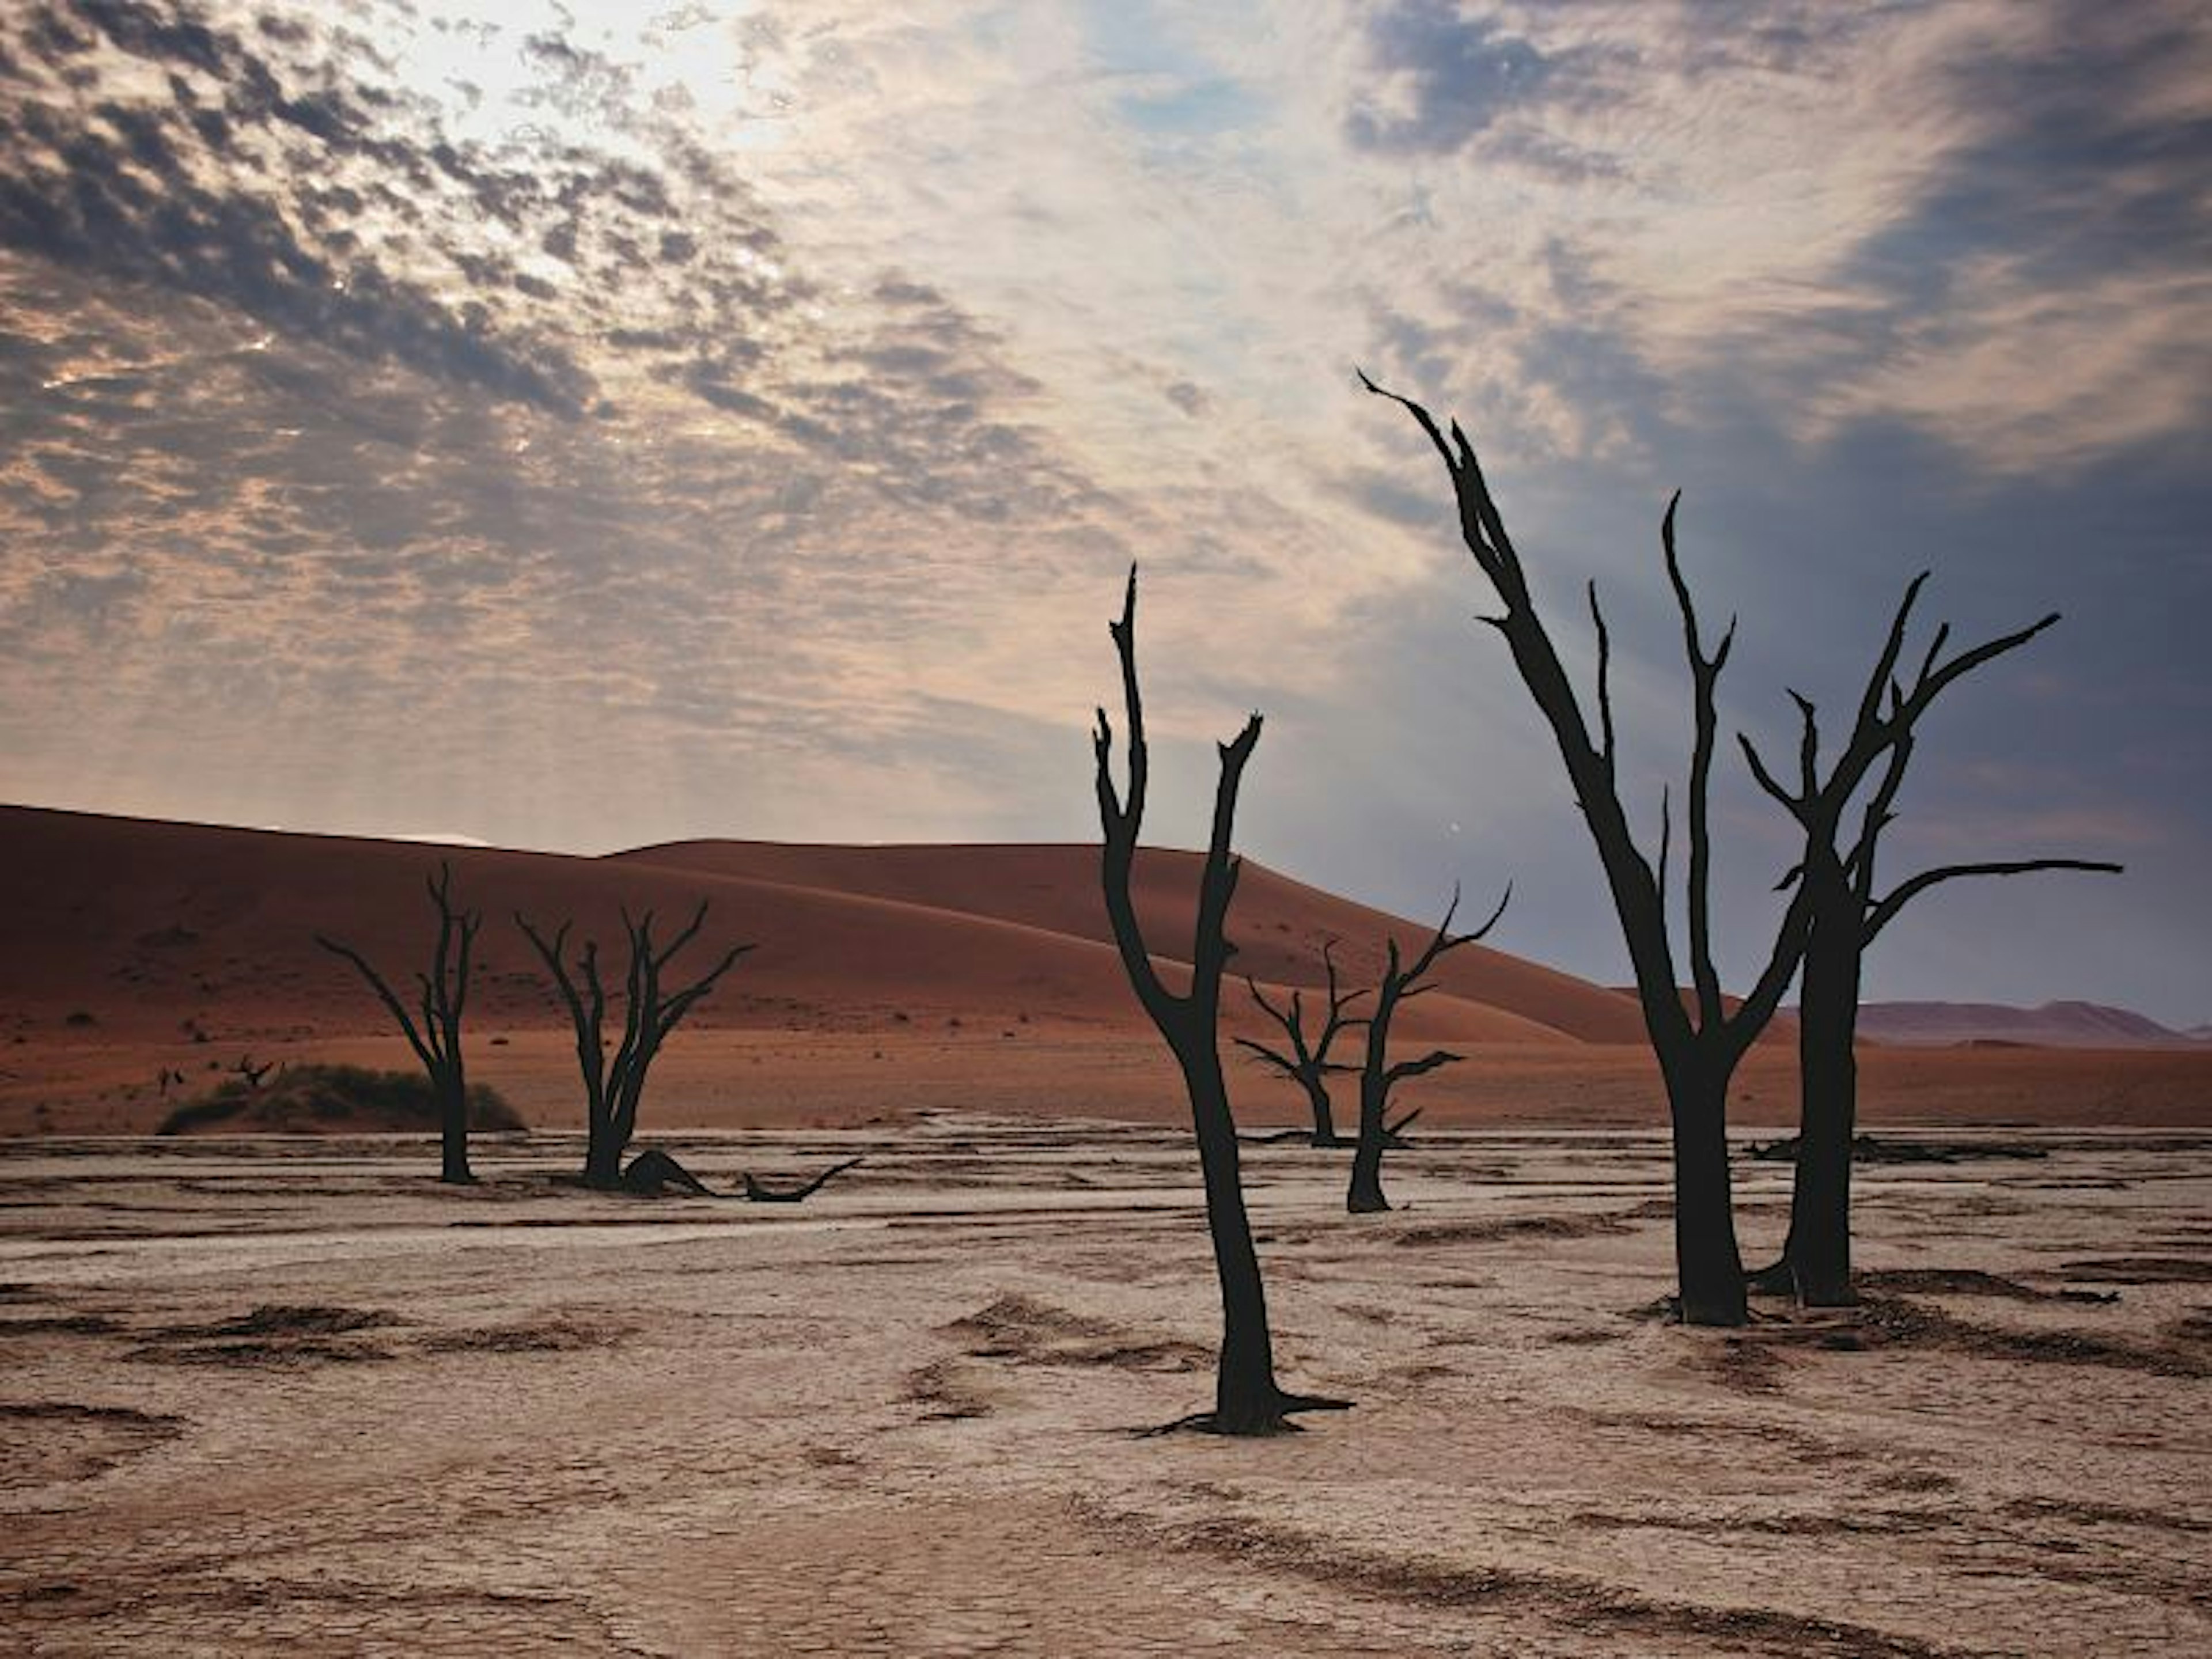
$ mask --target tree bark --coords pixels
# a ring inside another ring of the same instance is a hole
[[[1664,1067],[1671,1121],[1675,1199],[1674,1231],[1680,1317],[1687,1324],[1734,1326],[1745,1323],[1748,1315],[1744,1276],[1734,1222],[1725,1108],[1729,1071],[1688,1058]]]
[[[1386,1139],[1383,1132],[1384,1089],[1372,1073],[1362,1076],[1361,1130],[1356,1143],[1346,1192],[1346,1207],[1348,1213],[1374,1213],[1388,1211],[1390,1207],[1382,1185],[1381,1172]]]
[[[1858,903],[1839,882],[1834,902],[1817,907],[1803,969],[1800,1011],[1801,1126],[1793,1183],[1790,1226],[1783,1255],[1800,1303],[1810,1308],[1852,1306],[1857,1299],[1853,1288],[1850,1217],[1857,1072],[1855,1043],[1863,958],[1858,941],[1863,924]]]
[[[1191,1103],[1211,1241],[1223,1311],[1212,1427],[1224,1434],[1246,1435],[1270,1432],[1282,1426],[1284,1395],[1275,1382],[1272,1344],[1262,1277],[1241,1182],[1241,1159],[1224,1079],[1209,1031],[1205,1041],[1170,1040]]]

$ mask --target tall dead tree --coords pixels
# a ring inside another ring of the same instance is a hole
[[[1750,1277],[1756,1289],[1795,1292],[1808,1307],[1836,1307],[1853,1303],[1850,1206],[1857,1077],[1855,1045],[1864,952],[1911,899],[1935,885],[1960,878],[2067,870],[2118,873],[2118,864],[2056,858],[1945,866],[1923,870],[1883,894],[1876,881],[1879,837],[1895,818],[1895,802],[1913,754],[1917,722],[1944,690],[1981,665],[2026,644],[2058,620],[2057,614],[1944,659],[1948,626],[1942,626],[1910,680],[1897,672],[1911,611],[1927,576],[1923,572],[1909,584],[1859,700],[1848,739],[1824,776],[1815,705],[1793,691],[1801,720],[1797,783],[1781,783],[1748,737],[1738,738],[1755,780],[1792,816],[1804,836],[1802,861],[1784,879],[1804,894],[1811,912],[1800,994],[1801,1121],[1788,1238],[1779,1260]],[[1848,847],[1842,829],[1861,790],[1874,779]]]
[[[1386,963],[1367,1026],[1364,1063],[1361,1069],[1359,1128],[1346,1195],[1348,1213],[1383,1212],[1390,1208],[1381,1183],[1383,1152],[1417,1113],[1390,1124],[1387,1119],[1389,1095],[1399,1083],[1462,1060],[1465,1057],[1442,1048],[1393,1065],[1388,1058],[1390,1027],[1403,1004],[1435,988],[1425,976],[1443,955],[1486,937],[1503,915],[1510,889],[1488,919],[1473,933],[1454,936],[1449,931],[1461,896],[1456,890],[1431,942],[1410,964],[1403,964],[1395,937],[1386,941]]]
[[[1802,885],[1793,896],[1765,963],[1748,994],[1732,1010],[1723,998],[1711,943],[1710,783],[1717,726],[1716,687],[1733,642],[1733,623],[1709,652],[1675,552],[1674,522],[1679,495],[1668,504],[1661,531],[1666,574],[1680,617],[1692,684],[1693,732],[1685,805],[1687,833],[1686,911],[1691,990],[1684,995],[1663,890],[1672,825],[1663,826],[1656,866],[1639,847],[1618,794],[1614,726],[1608,682],[1609,641],[1593,582],[1588,590],[1598,652],[1595,735],[1540,617],[1517,553],[1469,443],[1455,421],[1447,434],[1419,404],[1377,386],[1363,374],[1365,388],[1406,408],[1443,459],[1455,494],[1462,538],[1505,609],[1485,620],[1504,637],[1520,678],[1551,729],[1600,861],[1632,963],[1643,1019],[1663,1079],[1672,1127],[1675,1249],[1680,1315],[1690,1324],[1740,1325],[1747,1318],[1743,1274],[1732,1212],[1725,1115],[1728,1086],[1741,1056],[1770,1020],[1796,970],[1810,917],[1810,900]]]
[[[452,900],[452,866],[441,863],[438,876],[425,884],[440,916],[428,971],[417,974],[419,1024],[382,975],[352,947],[318,933],[317,944],[351,963],[392,1016],[428,1076],[439,1109],[441,1145],[441,1182],[451,1184],[473,1184],[468,1154],[467,1094],[461,1040],[474,940],[483,921],[479,912],[457,910]]]
[[[1333,1148],[1346,1144],[1335,1128],[1328,1076],[1357,1070],[1353,1066],[1328,1060],[1328,1054],[1337,1036],[1365,1023],[1349,1012],[1350,1005],[1367,993],[1340,991],[1332,939],[1323,943],[1322,958],[1327,978],[1327,1012],[1317,1037],[1308,1037],[1302,989],[1293,988],[1287,1006],[1272,1003],[1255,980],[1245,981],[1255,1004],[1285,1030],[1288,1053],[1249,1038],[1237,1037],[1235,1042],[1299,1085],[1305,1093],[1312,1119],[1311,1146]]]
[[[586,940],[572,968],[565,954],[572,921],[563,921],[550,940],[520,912],[514,918],[550,973],[571,1018],[586,1097],[588,1135],[584,1181],[594,1188],[614,1189],[622,1184],[622,1158],[634,1134],[648,1071],[670,1033],[741,957],[757,947],[750,944],[731,947],[709,969],[688,983],[668,988],[663,976],[673,959],[701,931],[708,907],[702,900],[689,922],[665,947],[654,945],[654,915],[649,909],[634,921],[626,908],[622,914],[629,949],[622,1036],[610,1054],[605,1034],[607,994],[599,971],[597,940]]]
[[[1189,1420],[1191,1425],[1224,1434],[1258,1435],[1281,1431],[1296,1412],[1342,1407],[1346,1402],[1286,1393],[1276,1383],[1262,1279],[1242,1188],[1238,1145],[1220,1060],[1218,1031],[1221,980],[1231,950],[1224,930],[1242,865],[1230,849],[1241,775],[1261,734],[1261,717],[1255,713],[1232,743],[1218,745],[1219,769],[1211,835],[1200,882],[1188,992],[1171,994],[1159,977],[1141,932],[1132,895],[1132,880],[1146,794],[1148,761],[1135,653],[1136,571],[1132,567],[1121,618],[1109,626],[1120,660],[1127,733],[1127,795],[1117,790],[1112,771],[1112,726],[1102,706],[1094,732],[1095,784],[1103,830],[1102,881],[1106,907],[1120,957],[1138,998],[1178,1062],[1190,1102],[1224,1317],[1214,1411]]]

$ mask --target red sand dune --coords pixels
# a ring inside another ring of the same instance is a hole
[[[599,859],[276,833],[0,806],[0,905],[11,948],[0,952],[0,1130],[150,1127],[165,1106],[150,1085],[162,1069],[184,1069],[191,1093],[240,1056],[405,1066],[406,1049],[349,969],[313,943],[318,931],[345,939],[404,983],[422,963],[434,921],[423,878],[449,860],[458,896],[486,916],[471,1007],[471,1066],[542,1123],[573,1121],[576,1091],[564,1021],[512,913],[551,926],[566,918],[618,957],[621,906],[656,911],[665,935],[707,899],[708,926],[678,970],[739,939],[760,946],[700,1007],[664,1057],[656,1085],[670,1123],[841,1119],[942,1105],[1159,1117],[1182,1110],[1172,1071],[1128,988],[1107,932],[1091,846],[835,847],[687,842]],[[1659,1097],[1634,1004],[1620,993],[1477,945],[1447,959],[1437,993],[1409,1006],[1396,1034],[1406,1047],[1450,1046],[1472,1058],[1409,1088],[1407,1098],[1445,1121],[1659,1122]],[[2203,1117],[2212,1057],[1869,1054],[1868,1100],[1873,1112],[2173,1123]],[[1247,864],[1231,919],[1239,968],[1277,988],[1319,984],[1321,945],[1334,938],[1347,985],[1371,984],[1390,933],[1415,946],[1430,931]],[[1139,909],[1171,979],[1187,942],[1198,857],[1161,850],[1139,860]],[[1737,1093],[1747,1121],[1784,1124],[1795,1112],[1786,1044],[1765,1044],[1747,1060]],[[1290,1086],[1237,1066],[1239,1109],[1262,1121],[1297,1121],[1300,1099]],[[1224,997],[1231,1033],[1269,1033],[1240,987]]]
[[[487,1021],[557,1024],[536,961],[510,919],[518,910],[546,927],[574,916],[576,937],[620,943],[620,907],[656,911],[664,939],[705,899],[708,924],[683,963],[731,941],[757,941],[759,949],[694,1017],[699,1025],[871,1027],[905,1016],[1043,1020],[1108,1029],[1142,1024],[1107,933],[1092,848],[1080,846],[848,848],[695,842],[599,859],[203,827],[6,807],[0,810],[0,904],[19,946],[0,958],[0,999],[33,1020],[88,1012],[103,1030],[131,1035],[250,1008],[253,1026],[304,1021],[359,1028],[375,1018],[349,969],[313,944],[317,932],[351,943],[392,973],[412,969],[434,924],[422,880],[449,860],[459,899],[484,914],[476,1012]],[[1406,1030],[1432,1041],[1632,1042],[1638,1036],[1635,1011],[1615,992],[1475,945],[1448,963],[1440,994],[1409,1011]],[[1412,944],[1424,930],[1247,865],[1233,919],[1241,969],[1274,986],[1319,982],[1321,943],[1334,937],[1350,982],[1372,977],[1390,931]],[[1196,855],[1161,851],[1139,860],[1140,908],[1163,959],[1173,962],[1188,933]]]

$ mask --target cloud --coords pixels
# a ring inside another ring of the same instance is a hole
[[[1449,879],[1520,881],[1514,944],[1606,978],[1620,970],[1554,757],[1486,631],[1442,474],[1403,419],[1357,388],[1354,364],[1465,418],[1491,469],[1576,673],[1590,672],[1581,584],[1603,584],[1629,775],[1646,827],[1683,749],[1678,636],[1656,554],[1659,507],[1683,484],[1685,552],[1709,611],[1743,613],[1725,718],[1787,743],[1786,684],[1832,701],[1855,677],[1903,577],[1932,562],[1967,628],[2027,596],[2069,616],[2027,678],[1961,704],[1942,741],[2000,769],[1929,769],[1911,805],[1931,834],[2152,825],[2143,937],[2212,926],[2178,873],[2204,836],[2204,681],[2181,619],[2203,612],[2203,417],[2202,25],[2183,7],[1334,3],[1236,8],[819,0],[800,15],[700,5],[649,19],[614,3],[373,0],[341,10],[220,0],[26,0],[0,56],[0,741],[12,791],[121,810],[398,832],[441,823],[519,844],[599,848],[697,832],[857,837],[1087,833],[1085,719],[1113,672],[1103,626],[1129,563],[1141,561],[1163,838],[1202,827],[1214,738],[1267,710],[1244,826],[1260,857],[1425,915]],[[1784,836],[1757,799],[1729,799],[1729,937],[1755,941]]]

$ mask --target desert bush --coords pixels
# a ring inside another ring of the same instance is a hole
[[[232,1077],[169,1114],[156,1131],[167,1136],[228,1123],[243,1129],[356,1127],[369,1130],[437,1130],[441,1122],[438,1100],[428,1078],[423,1073],[375,1070],[345,1065],[308,1064],[292,1066],[257,1090],[240,1077]],[[527,1127],[518,1112],[491,1087],[478,1083],[468,1090],[469,1127],[482,1131],[515,1131]]]

